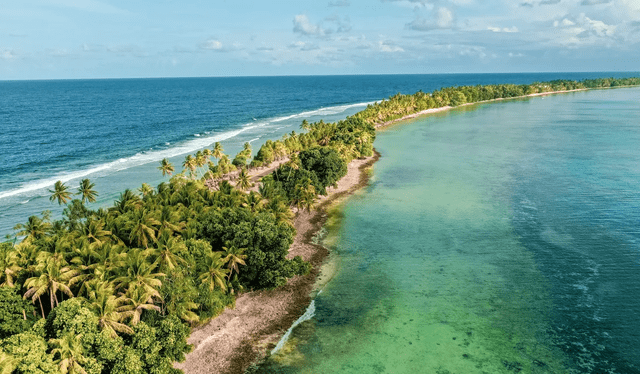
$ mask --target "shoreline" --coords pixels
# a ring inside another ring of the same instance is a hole
[[[369,178],[367,170],[380,158],[380,154],[374,151],[374,155],[368,158],[352,160],[349,164],[347,174],[337,182],[337,188],[328,187],[328,196],[321,196],[316,205],[312,211],[298,211],[294,220],[296,235],[289,250],[288,259],[299,255],[312,264],[312,270],[308,275],[295,277],[289,280],[285,286],[272,290],[265,290],[244,293],[237,298],[234,308],[227,308],[219,315],[204,325],[193,329],[187,342],[194,345],[193,351],[187,354],[185,362],[173,364],[175,368],[181,369],[187,374],[201,374],[215,372],[223,374],[242,373],[253,364],[262,360],[291,326],[305,311],[319,287],[329,281],[333,275],[321,276],[322,267],[331,252],[322,245],[313,243],[313,239],[322,228],[328,217],[327,212],[329,208],[368,184]],[[271,165],[266,169],[259,170],[259,174],[266,174],[269,169],[277,167]],[[260,177],[256,175],[252,175],[252,181]]]
[[[456,108],[485,103],[489,103],[507,100],[535,97],[574,92],[592,90],[588,88],[582,88],[580,89],[544,92],[506,98],[500,98],[469,103],[462,104],[454,107],[452,106],[445,106],[437,108],[432,108],[406,115],[400,118],[380,123],[373,125],[376,129],[389,126],[395,123],[425,115],[446,111]],[[619,86],[623,88],[627,86]]]

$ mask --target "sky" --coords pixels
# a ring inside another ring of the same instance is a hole
[[[640,0],[316,0],[312,1],[202,0],[18,0],[0,0],[0,80],[164,77],[377,74],[487,73],[506,72],[640,71]]]

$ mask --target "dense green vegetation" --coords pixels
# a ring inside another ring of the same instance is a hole
[[[350,119],[336,123],[302,124],[309,132],[287,134],[280,140],[266,142],[249,164],[252,150],[249,144],[231,161],[218,142],[212,150],[205,149],[185,158],[183,171],[155,188],[144,183],[138,191],[125,190],[110,208],[90,209],[86,204],[96,200],[95,184],[87,179],[81,181],[75,192],[59,181],[51,191],[51,201],[66,205],[61,220],[52,220],[48,212],[30,217],[26,223],[17,225],[14,240],[0,244],[0,360],[2,373],[171,373],[173,362],[182,360],[190,348],[186,343],[190,327],[214,317],[234,302],[236,294],[244,290],[274,288],[282,285],[294,275],[307,273],[311,266],[298,257],[291,260],[285,258],[295,235],[292,206],[310,209],[318,194],[326,194],[326,189],[346,174],[346,163],[353,158],[372,155],[373,127],[360,120]],[[244,192],[252,186],[247,169],[265,165],[276,160],[287,160],[255,191]],[[165,175],[172,175],[176,168],[167,160],[162,160],[158,169]]]
[[[26,223],[17,225],[13,240],[0,244],[0,373],[172,373],[172,362],[183,360],[191,348],[186,342],[191,326],[205,322],[233,303],[239,291],[279,287],[294,275],[308,273],[310,266],[299,257],[289,261],[286,256],[295,235],[292,219],[295,209],[312,209],[315,199],[346,174],[348,161],[373,155],[375,125],[426,109],[543,92],[640,84],[640,78],[591,80],[580,82],[558,81],[528,85],[501,85],[444,88],[429,94],[396,95],[338,123],[302,122],[300,134],[293,132],[275,141],[268,140],[253,157],[249,143],[232,159],[226,155],[220,143],[185,158],[182,172],[154,188],[144,183],[138,191],[125,190],[110,208],[91,209],[86,205],[96,200],[95,185],[87,179],[81,181],[75,193],[59,181],[51,191],[51,201],[65,206],[62,218],[54,221],[48,212],[30,217]],[[268,165],[278,160],[282,164],[253,190],[248,171]],[[164,175],[173,175],[175,168],[166,158],[158,168]]]
[[[381,124],[401,118],[408,115],[429,109],[451,106],[457,106],[465,104],[491,100],[511,98],[540,93],[562,91],[640,85],[640,78],[602,78],[579,81],[559,80],[548,82],[518,85],[512,84],[448,87],[428,93],[420,91],[412,95],[397,94],[386,100],[370,105],[364,110],[354,115],[355,118],[360,118],[371,124]]]

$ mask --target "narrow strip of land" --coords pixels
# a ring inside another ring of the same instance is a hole
[[[266,354],[267,350],[273,347],[282,335],[303,312],[309,303],[316,279],[320,271],[320,267],[329,252],[324,247],[312,243],[311,239],[322,226],[326,217],[326,207],[341,196],[352,193],[366,183],[367,176],[364,170],[378,159],[377,155],[365,159],[354,160],[349,164],[346,176],[339,180],[336,188],[328,188],[328,195],[321,198],[316,209],[310,211],[299,211],[294,220],[296,236],[290,248],[288,258],[299,256],[312,264],[313,270],[307,276],[297,276],[289,280],[286,285],[274,290],[245,293],[237,298],[234,308],[228,308],[220,315],[204,326],[193,330],[188,342],[194,345],[194,350],[186,356],[187,361],[174,365],[188,374],[213,373],[241,373],[253,362]],[[279,162],[264,169],[251,171],[254,180],[269,173],[283,162]]]
[[[415,113],[409,114],[400,118],[376,124],[375,127],[378,128],[387,126],[405,120],[410,119],[429,114],[446,111],[454,108],[484,103],[496,102],[506,100],[549,95],[556,94],[589,90],[586,88],[580,88],[582,89],[567,90],[546,92],[536,93],[525,95],[507,98],[500,98],[469,103],[462,104],[456,107],[452,106],[445,106],[436,108],[432,108],[421,111]]]

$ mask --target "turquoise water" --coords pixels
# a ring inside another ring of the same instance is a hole
[[[257,372],[279,373],[640,373],[640,187],[640,88],[583,92],[468,107],[402,124],[379,133],[375,146],[383,156],[374,167],[371,185],[346,203],[334,251],[340,256],[338,273],[317,298],[315,317],[296,328],[284,349],[270,358]]]

